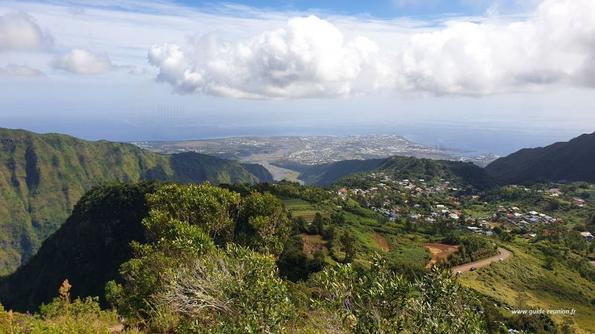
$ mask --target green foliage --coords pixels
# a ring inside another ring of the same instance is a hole
[[[168,180],[182,182],[202,182],[225,183],[271,181],[270,173],[255,166],[244,166],[237,162],[220,159],[192,152],[174,155],[163,155],[143,150],[131,144],[113,143],[105,141],[90,142],[63,135],[54,134],[40,135],[20,130],[0,129],[0,161],[6,162],[0,165],[0,220],[0,251],[0,275],[10,273],[27,260],[38,250],[44,240],[59,228],[82,195],[93,187],[106,182],[137,182],[145,180]]]
[[[159,212],[159,215],[167,216],[160,219],[172,218],[201,228],[206,234],[217,242],[223,244],[233,239],[235,225],[234,220],[241,200],[238,194],[219,187],[206,183],[198,185],[189,185],[183,186],[175,184],[170,184],[162,186],[154,193],[146,197],[152,212]],[[159,228],[160,223],[154,224],[149,220],[145,225],[156,235],[161,235]]]
[[[73,297],[86,296],[99,296],[101,304],[106,301],[102,298],[106,281],[117,279],[119,265],[132,257],[131,241],[145,242],[146,232],[141,222],[148,212],[145,195],[155,190],[156,185],[152,183],[141,183],[136,185],[120,184],[106,185],[95,188],[83,196],[75,207],[71,216],[58,231],[46,240],[37,254],[26,264],[13,274],[0,280],[0,299],[6,307],[19,311],[34,311],[42,303],[49,303],[55,295],[56,288],[67,277],[73,286],[71,293]]]
[[[354,188],[360,187],[364,188],[368,188],[372,185],[362,177],[368,172],[381,172],[391,176],[395,179],[417,179],[422,178],[428,180],[434,180],[445,179],[457,184],[464,186],[470,186],[481,190],[488,189],[496,185],[494,180],[481,168],[471,163],[466,163],[454,161],[447,161],[394,156],[380,161],[374,168],[370,169],[354,170],[350,169],[348,173],[340,176],[344,179],[336,178],[320,181],[316,184],[328,184],[336,182],[337,184]],[[318,168],[329,168],[327,165],[323,165]],[[338,162],[337,165],[343,163],[350,163],[348,162]]]
[[[497,248],[495,244],[487,238],[474,234],[461,236],[459,239],[460,246],[457,252],[450,255],[448,261],[452,266],[475,261],[479,259],[495,255],[497,254]]]
[[[285,323],[294,316],[294,308],[288,297],[287,285],[277,276],[277,270],[273,257],[230,244],[223,250],[216,250],[195,259],[190,265],[178,270],[167,279],[168,283],[164,291],[157,296],[158,302],[180,317],[176,332],[213,332],[220,333],[251,332],[277,332],[284,328]]]
[[[305,254],[303,250],[303,241],[301,235],[295,235],[294,237],[290,238],[286,244],[282,253],[277,261],[278,268],[282,277],[294,282],[306,280],[310,275],[312,273],[322,270],[324,263],[324,254],[317,252],[314,258],[312,259]]]
[[[116,245],[132,241],[118,275],[113,275],[105,287],[105,295],[128,325],[149,333],[259,333],[263,332],[450,333],[482,333],[506,330],[506,326],[528,330],[551,329],[551,319],[520,319],[496,314],[503,304],[515,305],[516,299],[507,297],[511,291],[530,291],[526,301],[539,304],[544,296],[562,305],[578,305],[577,318],[589,316],[593,298],[590,288],[594,270],[586,260],[583,240],[563,229],[553,237],[527,243],[526,247],[537,255],[529,257],[515,250],[512,258],[454,278],[446,271],[429,271],[425,267],[430,257],[422,244],[441,240],[461,245],[461,251],[454,260],[468,262],[490,254],[496,250],[493,238],[456,232],[456,225],[446,226],[442,235],[402,234],[401,224],[380,220],[374,213],[355,202],[349,210],[326,191],[309,192],[307,187],[291,184],[281,185],[286,193],[326,194],[327,198],[319,202],[308,202],[294,198],[278,200],[275,185],[218,187],[209,184],[195,185],[166,184],[134,186],[116,185],[95,190],[79,202],[67,234],[55,239],[69,246],[45,253],[45,261],[60,268],[59,262],[77,263],[68,275],[78,272],[90,273],[83,263],[97,264],[88,255],[86,244],[102,253],[111,248],[99,245],[116,239]],[[64,299],[74,306],[52,302],[42,307],[40,315],[24,317],[48,324],[57,319],[80,318],[101,312],[115,316],[113,312],[99,310],[96,299]],[[486,303],[480,305],[474,293],[461,287],[459,280],[491,297],[503,295],[504,301],[486,312]],[[15,320],[7,322],[8,312],[0,313],[0,326],[14,326]],[[310,220],[291,219],[284,205],[296,216]],[[84,262],[78,264],[77,255],[83,255]],[[38,273],[51,268],[37,266]],[[88,326],[101,333],[104,328]],[[110,261],[112,268],[122,262]],[[28,271],[28,276],[35,277],[35,271]],[[423,226],[417,230],[433,231]],[[499,236],[506,232],[495,230]]]
[[[194,332],[208,324],[216,331],[223,331],[235,328],[249,328],[253,331],[261,331],[279,327],[291,313],[288,309],[285,287],[278,276],[274,258],[236,246],[231,242],[238,242],[265,253],[279,253],[289,230],[287,215],[280,201],[270,194],[251,193],[243,201],[239,194],[209,184],[193,185],[168,184],[160,187],[146,197],[151,210],[143,222],[149,235],[149,243],[144,244],[134,243],[135,257],[121,266],[123,284],[109,283],[106,294],[121,314],[126,316],[133,323],[154,332],[164,332],[172,330]],[[202,296],[212,301],[218,298],[225,298],[230,301],[212,308],[200,304]],[[205,288],[210,283],[209,296],[180,292],[186,289]],[[215,320],[205,315],[218,311],[223,313]],[[183,300],[189,304],[189,309],[180,304]],[[200,310],[204,311],[199,319],[195,317]],[[225,250],[218,249],[215,245],[226,246]],[[258,314],[267,316],[258,318]]]
[[[55,298],[52,302],[41,306],[40,313],[35,315],[26,315],[15,313],[11,311],[7,312],[0,306],[0,333],[15,334],[19,333],[38,334],[44,333],[57,334],[79,334],[112,333],[112,329],[119,327],[117,316],[115,312],[101,310],[96,298],[87,297],[83,299],[77,298],[71,301],[70,294],[70,285],[66,279],[59,290],[59,297]],[[134,331],[126,331],[131,334]]]
[[[528,333],[535,333],[542,334],[553,333],[551,334],[564,333],[560,331],[556,325],[548,316],[544,314],[538,315],[517,315],[506,321],[508,326],[514,329]]]
[[[284,244],[287,241],[290,230],[290,221],[281,201],[276,197],[270,193],[265,193],[253,192],[243,200],[236,229],[236,239],[241,243],[257,251],[278,255],[282,252]]]
[[[345,263],[349,263],[353,261],[355,257],[356,253],[355,239],[353,235],[349,231],[345,231],[340,237],[339,241],[340,241],[342,251],[345,253],[344,262]]]
[[[110,297],[110,302],[118,309],[119,313],[129,317],[133,322],[148,326],[161,310],[155,300],[155,295],[164,289],[165,277],[170,274],[178,267],[182,267],[196,257],[206,253],[215,247],[213,241],[209,236],[218,237],[222,241],[229,240],[233,234],[234,223],[231,217],[236,211],[240,201],[239,196],[227,190],[207,184],[199,185],[181,185],[169,184],[160,187],[146,198],[152,210],[143,221],[152,242],[146,244],[134,243],[135,257],[121,266],[120,272],[124,283],[120,285],[111,282],[107,287],[106,295]]]
[[[321,294],[315,305],[341,314],[344,330],[360,333],[484,333],[484,326],[481,315],[481,309],[471,293],[462,289],[448,272],[436,272],[419,281],[411,282],[392,272],[386,262],[380,258],[373,260],[371,270],[360,273],[350,265],[340,265],[326,269],[314,277],[313,285],[320,288]]]

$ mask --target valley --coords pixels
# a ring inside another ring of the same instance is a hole
[[[176,331],[192,322],[198,311],[169,307],[188,297],[186,290],[200,276],[203,284],[225,284],[249,304],[271,302],[286,309],[282,318],[265,325],[249,321],[251,310],[235,304],[239,318],[231,318],[225,309],[217,311],[214,323],[205,316],[203,325],[220,331],[223,324],[277,327],[278,322],[307,331],[320,331],[321,319],[337,313],[355,317],[361,327],[392,329],[394,325],[369,322],[369,315],[382,312],[383,303],[399,301],[414,303],[435,285],[452,287],[441,299],[449,310],[459,303],[480,311],[457,315],[461,327],[470,326],[496,334],[501,328],[553,334],[562,329],[582,334],[594,331],[595,277],[593,235],[595,228],[595,183],[580,181],[569,182],[554,180],[511,184],[472,162],[397,156],[385,158],[348,160],[312,165],[267,160],[281,153],[247,150],[257,166],[190,152],[162,154],[127,145],[126,159],[135,154],[165,161],[164,173],[98,184],[80,198],[67,219],[16,272],[0,278],[0,301],[5,308],[21,312],[34,311],[42,304],[68,305],[56,290],[67,278],[69,298],[97,297],[96,304],[126,317],[127,325],[115,324],[110,313],[81,313],[106,320],[105,326],[125,332],[133,328],[158,328]],[[364,306],[346,308],[327,295],[340,292],[349,295],[360,288]],[[576,309],[576,316],[555,314],[545,317],[516,314],[516,309]],[[425,321],[411,323],[417,317],[397,318],[390,312],[382,314],[399,326],[425,326]],[[150,325],[146,322],[162,321],[149,309],[166,308],[174,320]],[[350,326],[335,318],[327,330],[351,332]],[[453,319],[434,310],[423,317],[453,324]],[[28,141],[45,140],[49,137],[24,133]],[[370,294],[379,284],[390,296]],[[36,147],[37,165],[45,162],[43,151]],[[247,277],[246,267],[233,267],[240,263],[255,265]],[[258,284],[266,284],[257,295],[250,294]],[[71,139],[70,145],[96,145]],[[39,172],[39,185],[43,185],[48,176]],[[24,323],[36,324],[34,318],[22,317]],[[261,283],[242,284],[258,276]],[[267,314],[266,308],[258,308],[256,315]],[[227,266],[221,271],[212,265],[217,263]],[[193,267],[208,271],[193,274]],[[342,292],[337,286],[354,289]],[[419,309],[402,312],[420,313]]]
[[[595,0],[385,0],[381,1],[149,0],[102,1],[60,0],[0,0],[0,334],[595,334]]]
[[[490,154],[479,155],[447,148],[432,147],[415,143],[397,135],[368,135],[366,136],[318,136],[296,137],[236,137],[216,139],[196,140],[165,142],[152,141],[132,142],[138,146],[155,152],[164,153],[197,152],[225,158],[260,164],[264,166],[272,173],[276,180],[286,180],[299,181],[299,172],[300,166],[312,166],[347,160],[361,160],[383,158],[397,155],[424,158],[473,162],[483,167],[498,157]]]

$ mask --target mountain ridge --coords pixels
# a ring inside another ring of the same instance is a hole
[[[27,260],[38,248],[44,240],[64,222],[74,205],[82,195],[96,185],[107,182],[135,182],[149,180],[174,181],[182,182],[243,183],[272,182],[272,176],[261,166],[245,166],[235,161],[226,160],[197,153],[166,155],[147,151],[131,144],[105,141],[86,141],[67,135],[53,133],[39,134],[19,129],[15,130],[0,128],[0,229],[4,232],[0,237],[0,274],[8,273]]]
[[[543,182],[578,181],[595,182],[595,132],[590,134],[583,134],[565,142],[557,142],[547,146],[521,149],[507,156],[498,159],[486,166],[486,171],[501,183],[507,184],[514,183],[529,184]]]
[[[303,166],[302,173],[299,178],[306,183],[322,186],[327,186],[359,173],[378,172],[390,172],[394,177],[401,178],[425,178],[442,177],[456,179],[480,189],[489,188],[495,184],[491,177],[485,173],[484,169],[470,162],[466,162],[443,160],[436,160],[421,158],[394,156],[383,159],[357,160],[351,160],[343,161],[321,165],[309,166]]]

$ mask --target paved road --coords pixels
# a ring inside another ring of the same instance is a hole
[[[498,255],[487,258],[473,262],[457,266],[452,268],[453,273],[470,271],[471,267],[478,269],[489,265],[494,262],[498,262],[501,259],[505,260],[513,254],[511,252],[503,248],[498,248]]]

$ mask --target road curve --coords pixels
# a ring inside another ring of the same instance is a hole
[[[503,248],[498,248],[498,255],[472,262],[457,266],[452,267],[452,272],[456,274],[456,273],[461,272],[461,273],[470,271],[472,267],[478,269],[490,265],[491,263],[500,261],[500,259],[505,260],[513,254],[511,252]]]

